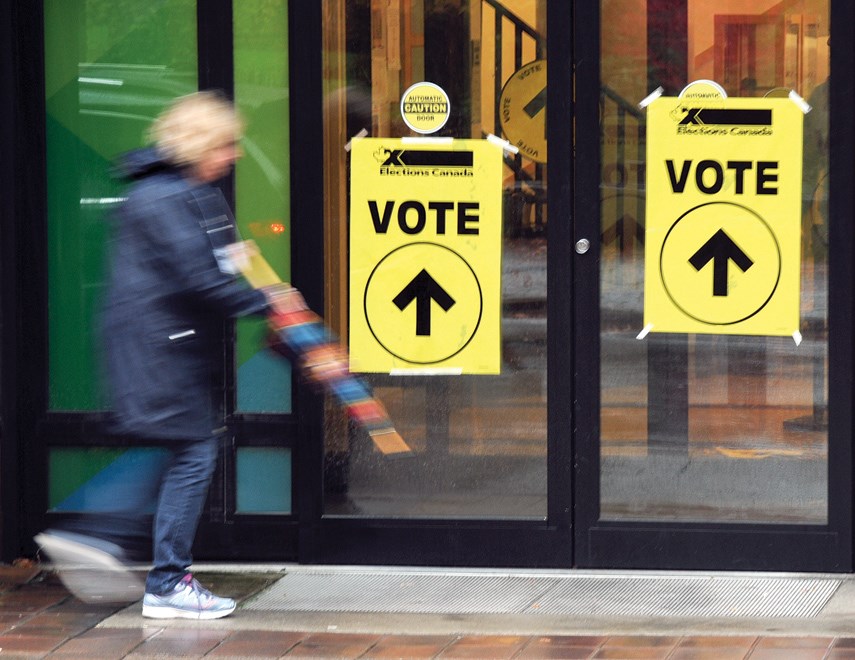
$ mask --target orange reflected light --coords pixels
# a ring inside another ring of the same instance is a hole
[[[280,235],[285,233],[286,229],[284,222],[277,220],[271,220],[267,221],[255,222],[248,223],[248,227],[249,231],[254,238],[260,238]]]

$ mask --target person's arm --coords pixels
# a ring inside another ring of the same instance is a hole
[[[152,253],[151,257],[181,296],[194,303],[208,308],[225,317],[236,317],[265,312],[268,307],[267,298],[262,291],[253,289],[229,274],[221,272],[212,251],[212,246],[198,220],[191,212],[185,197],[181,195],[172,195],[155,200],[139,213],[135,220],[146,244],[151,247]]]

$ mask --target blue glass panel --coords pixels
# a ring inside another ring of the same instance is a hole
[[[237,513],[256,513],[287,514],[291,513],[291,486],[292,478],[290,449],[280,448],[238,448],[237,453]]]

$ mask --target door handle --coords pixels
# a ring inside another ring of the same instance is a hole
[[[584,254],[590,249],[590,244],[589,240],[585,238],[582,238],[575,242],[575,251],[579,254]]]

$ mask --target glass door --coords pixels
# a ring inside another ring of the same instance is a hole
[[[543,111],[539,119],[541,154],[508,154],[503,166],[504,217],[481,217],[479,224],[499,225],[502,237],[493,257],[501,263],[502,306],[500,360],[497,374],[457,375],[436,367],[433,354],[411,355],[405,348],[420,341],[416,334],[401,340],[403,360],[394,375],[366,359],[365,371],[415,456],[405,461],[384,461],[363,438],[350,436],[333,408],[327,411],[325,450],[327,460],[325,514],[427,518],[448,517],[544,519],[546,512],[546,267],[547,235],[545,123]],[[361,132],[374,137],[407,138],[427,144],[435,137],[484,140],[488,134],[503,135],[500,101],[502,87],[527,65],[545,86],[546,2],[438,2],[403,0],[390,3],[371,3],[373,12],[361,10],[368,3],[344,2],[342,22],[329,22],[327,40],[346,28],[341,45],[347,54],[336,79],[328,80],[326,140],[332,148],[329,158],[339,166],[341,190],[349,186],[352,170],[345,144]],[[329,318],[338,319],[337,332],[348,336],[349,305],[361,306],[361,301],[347,298],[348,267],[353,261],[346,248],[365,238],[352,235],[353,219],[348,222],[347,195],[337,199],[328,196],[327,233],[336,257],[328,260],[328,280],[337,295],[328,299]],[[422,138],[404,124],[401,102],[406,89],[422,81],[432,82],[448,94],[451,108],[445,127]],[[432,236],[431,217],[417,240],[440,241],[454,230]],[[434,272],[430,274],[452,292],[455,285]],[[498,284],[494,279],[480,283],[484,292]],[[412,177],[426,172],[411,167],[403,172]],[[342,51],[330,48],[327,57],[331,60]],[[372,36],[372,41],[355,39],[352,35]],[[387,236],[397,229],[395,219]]]
[[[577,151],[595,157],[600,167],[577,183],[577,236],[594,236],[595,249],[577,258],[581,278],[589,283],[584,300],[598,310],[596,326],[588,326],[581,343],[597,340],[597,378],[580,387],[589,425],[581,440],[580,504],[577,556],[581,565],[681,568],[846,570],[849,565],[849,472],[837,467],[849,458],[846,402],[850,387],[836,365],[847,361],[852,350],[834,341],[835,329],[848,336],[850,300],[835,300],[836,235],[847,235],[851,208],[836,194],[829,120],[835,116],[828,91],[846,87],[830,53],[830,34],[841,7],[826,0],[715,3],[704,0],[601,0],[599,7],[599,43],[588,35],[580,48],[598,51],[600,66],[578,70],[577,91],[596,81],[599,99],[580,100]],[[766,109],[775,117],[762,129],[708,113]],[[731,168],[765,168],[776,166],[775,186],[749,185]],[[777,173],[790,196],[768,222],[762,216],[763,195],[779,195]],[[697,185],[701,201],[672,216],[669,200]],[[766,307],[785,297],[788,331],[777,329]],[[750,261],[757,264],[752,276],[775,261],[768,298],[759,279],[748,279]],[[800,105],[794,124],[804,136],[775,126],[793,102]],[[768,226],[769,247],[744,233],[751,223]],[[790,145],[783,160],[763,160],[775,139]],[[763,298],[747,311],[739,309],[742,292]],[[658,118],[665,103],[671,113],[663,130]],[[849,37],[835,33],[835,44]]]
[[[498,228],[501,239],[489,249],[497,271],[479,279],[482,292],[497,291],[499,338],[489,349],[496,357],[496,369],[478,373],[408,351],[431,332],[432,326],[419,327],[415,305],[392,314],[402,322],[401,361],[393,370],[378,362],[362,362],[362,372],[412,451],[403,459],[385,456],[328,400],[324,408],[322,473],[316,523],[304,539],[314,539],[307,556],[315,561],[432,562],[569,565],[573,554],[555,530],[567,533],[569,491],[551,487],[552,437],[548,431],[547,382],[553,359],[547,329],[555,310],[546,279],[553,230],[547,196],[547,44],[549,20],[546,0],[328,0],[323,3],[324,265],[324,316],[354,353],[360,349],[355,328],[363,308],[362,293],[353,295],[355,244],[373,239],[357,231],[350,205],[354,172],[373,163],[357,164],[350,146],[361,137],[408,140],[414,150],[430,144],[486,143],[489,137],[505,139],[516,146],[501,155],[501,212],[479,218],[480,226]],[[450,112],[441,130],[423,136],[405,122],[403,99],[409,88],[422,83],[434,84],[449,98]],[[431,197],[413,197],[407,212],[395,212],[388,231],[420,236],[416,240],[445,245],[445,237],[429,211],[426,226],[418,220],[417,202],[446,204],[448,185],[436,178]],[[419,265],[455,297],[463,280],[437,263]],[[435,170],[401,167],[401,177],[435,176]],[[434,324],[448,312],[437,302],[428,302]],[[378,199],[390,199],[392,182],[375,190]],[[402,266],[401,288],[414,277]],[[548,10],[569,15],[569,6]],[[374,227],[386,222],[378,210]]]

